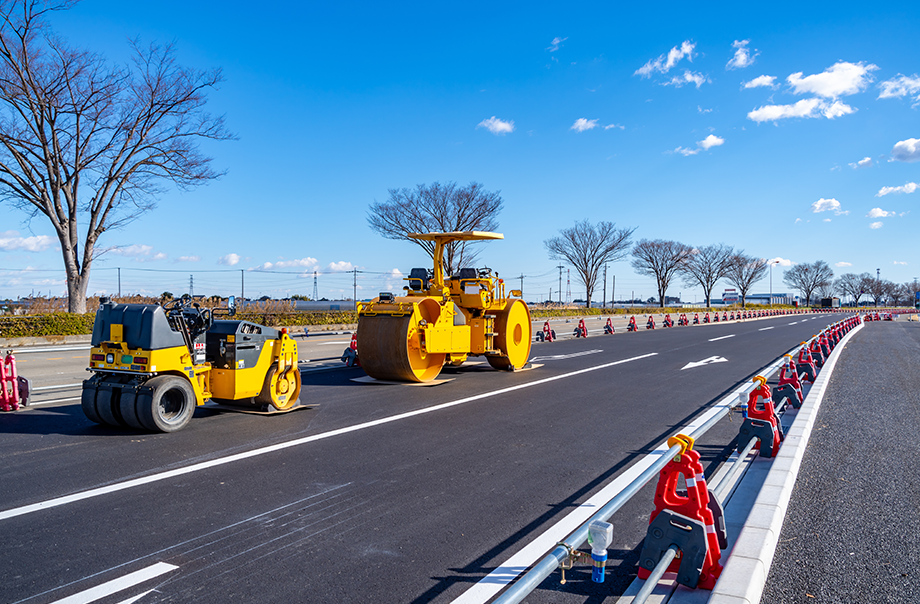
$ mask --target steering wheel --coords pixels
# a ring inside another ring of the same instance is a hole
[[[479,278],[491,278],[492,269],[488,267],[484,267],[479,269],[478,268]]]
[[[164,310],[172,310],[182,308],[187,305],[191,298],[187,293],[183,295],[170,301],[163,305]]]

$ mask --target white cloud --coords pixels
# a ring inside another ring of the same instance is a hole
[[[725,141],[723,138],[710,134],[704,140],[696,142],[698,146],[705,150],[709,150],[710,148],[723,145]]]
[[[776,257],[768,260],[768,264],[775,264],[779,266],[783,266],[786,267],[794,265],[791,260],[780,257]]]
[[[561,46],[562,42],[563,42],[569,38],[567,37],[562,38],[558,37],[554,37],[551,42],[551,46],[547,48],[550,52],[554,52],[558,50]]]
[[[920,78],[915,74],[912,76],[906,76],[899,74],[894,78],[890,79],[880,83],[879,87],[881,90],[878,99],[889,98],[900,98],[909,95],[916,95],[915,100],[920,102]]]
[[[622,130],[626,130],[624,125],[614,124],[609,124],[605,126],[604,125],[604,130],[608,130],[613,128],[617,128]]]
[[[895,144],[891,153],[893,160],[898,161],[906,162],[910,163],[920,161],[920,139],[910,138]]]
[[[738,69],[747,67],[754,63],[754,59],[758,54],[755,48],[753,56],[747,47],[750,41],[750,40],[737,41],[737,40],[733,42],[732,47],[735,48],[735,53],[731,60],[726,64],[726,69]]]
[[[677,76],[673,76],[669,81],[661,83],[664,85],[673,85],[677,87],[682,87],[683,85],[693,83],[698,89],[703,83],[707,83],[710,81],[707,77],[700,73],[692,72],[689,70],[684,70],[684,74]]]
[[[834,198],[828,199],[822,198],[812,204],[811,207],[813,213],[818,213],[828,211],[833,211],[835,215],[844,215],[849,214],[849,211],[842,211],[840,202]]]
[[[355,266],[349,262],[345,261],[340,261],[338,262],[333,262],[328,265],[329,270],[335,272],[343,272],[355,270]]]
[[[912,182],[909,182],[904,185],[894,187],[886,186],[882,187],[876,195],[877,198],[888,194],[913,193],[920,188],[920,184]]]
[[[148,256],[153,250],[151,245],[134,244],[127,246],[118,246],[109,248],[105,250],[108,253],[121,256],[128,257]]]
[[[218,264],[221,265],[233,266],[239,263],[241,257],[235,253],[231,253],[218,259]]]
[[[909,264],[905,261],[894,261],[893,264],[898,265],[906,265]]]
[[[838,62],[821,73],[802,77],[802,72],[794,73],[787,77],[787,81],[793,89],[796,94],[810,93],[821,97],[833,99],[858,93],[865,89],[873,79],[870,72],[879,69],[875,64]]]
[[[672,153],[678,153],[687,156],[696,155],[703,150],[699,148],[696,149],[686,148],[680,146],[675,149]]]
[[[711,112],[714,110],[712,109],[704,109],[700,106],[698,104],[698,112],[702,114],[706,114]]]
[[[760,87],[774,87],[776,78],[775,76],[762,75],[743,83],[743,88],[748,89]]]
[[[790,118],[814,118],[823,117],[830,119],[855,112],[855,109],[839,101],[829,103],[817,98],[801,100],[791,105],[765,105],[748,113],[747,118],[755,122],[772,121]]]
[[[477,125],[477,128],[485,128],[495,135],[503,135],[514,131],[514,121],[504,121],[493,116],[492,117],[484,120]]]
[[[796,218],[796,221],[795,219],[794,224],[796,224],[803,221],[802,220],[801,218]]]
[[[160,252],[156,254],[150,259],[150,260],[154,261],[167,259],[166,258],[168,257],[166,253]]]
[[[835,267],[841,268],[850,267],[851,267],[853,263],[842,261],[840,262],[835,263]]]
[[[193,255],[189,256],[181,256],[176,259],[176,262],[197,262],[201,260],[201,257],[197,255]]]
[[[270,262],[264,262],[258,269],[266,270],[288,268],[307,268],[309,269],[318,267],[318,259],[310,257],[306,257],[301,259],[287,260],[282,260],[274,263]]]
[[[881,208],[873,208],[866,216],[872,218],[877,218],[894,216],[897,214],[894,212],[882,210]]]
[[[833,220],[830,218],[826,218],[822,220],[825,222],[830,222]]]
[[[594,128],[598,126],[598,119],[593,119],[589,120],[585,118],[578,118],[570,128],[571,130],[575,130],[577,132],[583,132]]]
[[[57,240],[52,237],[43,235],[26,237],[21,237],[17,231],[11,230],[10,231],[0,232],[0,250],[5,251],[11,251],[22,250],[32,252],[40,252],[48,249],[55,245]]]
[[[872,158],[868,157],[863,158],[863,159],[853,163],[849,163],[849,166],[854,169],[857,169],[871,167],[873,164]]]
[[[666,73],[685,57],[692,62],[695,45],[685,40],[678,49],[677,45],[671,49],[667,55],[661,55],[656,59],[650,60],[633,74],[644,77],[650,77],[654,71],[662,73]]]
[[[869,225],[870,230],[871,229],[878,229],[882,227],[883,226],[883,222],[874,222]]]

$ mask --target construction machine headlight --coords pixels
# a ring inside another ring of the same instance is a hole
[[[113,364],[114,362],[114,355],[113,353],[110,353],[106,354],[106,363],[109,364]]]

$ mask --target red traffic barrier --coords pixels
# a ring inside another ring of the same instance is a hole
[[[549,321],[545,321],[543,328],[543,341],[551,342],[554,341],[554,333],[550,326]]]
[[[668,445],[680,444],[685,448],[661,470],[654,498],[655,508],[650,517],[649,525],[654,527],[656,518],[663,512],[668,516],[678,514],[702,524],[705,528],[705,541],[706,551],[696,584],[688,586],[712,590],[722,571],[722,567],[719,561],[721,556],[720,537],[715,525],[715,518],[712,507],[717,507],[721,515],[721,506],[710,496],[699,454],[692,449],[693,439],[684,435],[679,435],[668,440]],[[686,551],[669,565],[667,571],[678,573],[678,582],[688,569],[681,568],[682,560],[691,557],[691,551]],[[637,576],[641,579],[648,579],[651,570],[644,567],[650,562],[653,568],[658,559],[648,560],[647,551],[644,547]],[[679,476],[684,476],[686,490],[678,490]]]
[[[638,331],[638,328],[636,323],[635,316],[631,316],[629,323],[627,327],[627,331]]]
[[[693,324],[696,325],[700,324],[699,315],[698,313],[695,313],[693,321]]]
[[[587,338],[587,330],[584,321],[584,319],[580,319],[578,326],[574,329],[574,334],[576,338],[580,337]]]
[[[646,327],[646,329],[655,329],[656,325],[654,319],[652,315],[649,315]]]
[[[722,322],[730,320],[728,318],[728,313],[723,311],[723,318],[721,319],[724,321]]]
[[[615,329],[612,323],[612,319],[608,317],[607,321],[604,328],[604,333],[610,335],[608,334],[613,334],[615,333]]]
[[[770,457],[775,457],[778,453],[779,446],[783,436],[778,417],[772,399],[771,389],[767,386],[765,377],[757,376],[753,379],[761,384],[749,394],[747,414],[749,418],[756,420],[769,421],[773,428],[773,439],[771,453]],[[760,448],[761,443],[757,443],[754,448]]]
[[[716,312],[714,313],[713,314],[713,322],[716,323],[720,322],[720,318],[718,313]]]
[[[15,357],[11,350],[0,363],[0,410],[8,412],[20,409],[20,401],[19,382],[16,367]]]
[[[802,345],[796,365],[797,370],[804,381],[814,384],[818,372],[817,367],[808,348],[807,342],[802,342]]]
[[[783,365],[780,371],[778,386],[781,387],[788,385],[792,387],[800,405],[804,400],[802,390],[802,386],[795,365],[791,356],[787,355],[788,360],[787,364]]]
[[[673,327],[673,322],[671,318],[670,319],[670,314],[666,314],[665,318],[663,322],[663,326],[666,328],[669,328]]]
[[[348,367],[361,366],[358,356],[357,338],[357,334],[355,331],[352,335],[351,341],[349,347],[345,349],[341,358],[341,359]]]

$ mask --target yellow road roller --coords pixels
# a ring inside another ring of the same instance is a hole
[[[425,382],[434,380],[445,364],[460,365],[470,356],[484,355],[493,368],[504,370],[520,369],[528,362],[532,342],[530,313],[518,290],[512,290],[506,298],[504,282],[488,268],[460,268],[455,275],[445,276],[442,261],[445,245],[455,241],[479,241],[503,239],[503,234],[477,231],[410,233],[409,238],[434,242],[433,271],[423,268],[411,268],[403,296],[384,291],[370,302],[359,304],[357,337],[360,363],[368,375],[379,380],[394,381]]]
[[[94,321],[89,369],[94,375],[83,382],[82,407],[85,415],[95,423],[158,432],[173,432],[185,427],[197,406],[210,402],[265,412],[291,410],[298,405],[301,385],[296,342],[285,332],[246,321],[216,318],[217,313],[232,317],[235,313],[235,300],[231,297],[227,309],[217,310],[202,308],[186,295],[163,306],[152,304],[119,304],[103,299]]]

